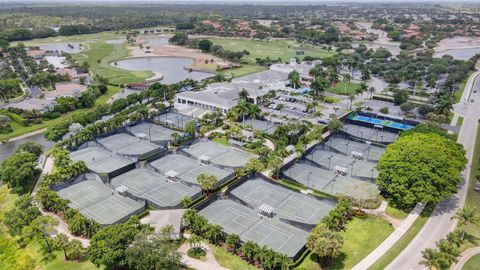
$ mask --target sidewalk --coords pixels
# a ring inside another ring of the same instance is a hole
[[[457,263],[453,266],[452,266],[451,270],[461,270],[466,262],[472,257],[480,253],[480,247],[473,247],[463,252],[460,257]]]
[[[424,209],[424,205],[419,203],[415,207],[402,224],[386,239],[373,251],[353,268],[353,270],[361,270],[368,269],[372,265],[388,251],[408,230],[419,216]]]
[[[229,270],[219,265],[214,256],[208,245],[203,242],[201,244],[202,248],[206,251],[206,261],[203,261],[189,257],[187,254],[188,249],[190,248],[188,244],[183,244],[178,250],[182,255],[182,261],[188,266],[198,270]]]

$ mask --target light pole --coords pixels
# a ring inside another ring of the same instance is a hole
[[[328,169],[330,171],[331,164],[331,160],[333,157],[333,155],[330,155],[330,157],[328,157],[329,162]]]
[[[346,153],[345,153],[347,157],[348,155],[348,151],[350,142],[346,142],[345,146],[346,144]]]
[[[310,175],[312,174],[311,170],[308,174],[307,181],[307,193],[310,193],[311,192],[309,188]]]
[[[151,143],[151,126],[150,124],[148,128],[149,136],[149,140]]]

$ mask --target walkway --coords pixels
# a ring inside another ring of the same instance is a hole
[[[59,224],[54,228],[55,232],[51,235],[56,235],[61,233],[66,235],[69,240],[73,240],[74,239],[79,240],[82,244],[83,247],[88,247],[90,242],[90,240],[72,235],[68,228],[68,224],[62,219],[57,215],[55,213],[44,211],[44,210],[40,208],[41,213],[44,215],[50,216],[57,220]],[[45,175],[51,173],[53,166],[54,161],[53,157],[49,156],[47,156],[42,169],[42,175]],[[32,196],[35,196],[37,190],[40,186],[40,180],[36,185],[34,191],[32,192]]]
[[[359,270],[368,269],[372,265],[386,253],[409,229],[422,212],[424,208],[424,204],[417,204],[410,214],[408,216],[399,227],[397,227],[393,233],[386,239],[373,251],[353,268],[353,270]]]
[[[462,183],[460,183],[457,193],[437,205],[431,216],[417,235],[403,251],[392,262],[386,269],[402,269],[406,270],[413,269],[424,269],[426,268],[418,263],[422,260],[421,252],[427,248],[435,248],[435,242],[446,237],[447,234],[455,229],[458,221],[451,219],[459,208],[463,207],[466,197],[468,186],[468,180],[470,176],[470,165],[472,162],[478,123],[480,116],[480,85],[476,79],[480,72],[475,72],[468,80],[460,103],[455,105],[455,114],[464,115],[464,121],[459,133],[457,142],[462,144],[466,151],[466,156],[468,160],[468,164],[466,168],[462,173]],[[477,93],[473,93],[474,87]],[[469,102],[472,98],[475,102]]]
[[[206,243],[202,242],[201,244],[202,248],[206,251],[206,261],[203,261],[189,257],[187,254],[188,249],[190,248],[188,244],[183,244],[178,250],[182,255],[182,259],[183,263],[192,268],[199,270],[229,270],[219,265],[214,256],[210,248]]]
[[[451,270],[461,270],[466,262],[472,257],[480,253],[480,247],[473,247],[463,252],[460,257],[457,263],[453,266],[452,266]]]

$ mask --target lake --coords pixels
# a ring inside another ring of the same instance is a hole
[[[13,141],[0,144],[0,162],[2,162],[12,154],[13,154],[18,146],[28,140],[30,140],[38,143],[44,146],[46,148],[43,150],[47,150],[54,146],[55,142],[51,142],[45,139],[43,133],[38,134],[34,135],[28,137]]]
[[[435,52],[433,56],[436,57],[440,58],[444,55],[451,55],[454,59],[463,60],[467,60],[475,55],[475,54],[480,53],[480,47],[476,47],[478,48],[472,48],[452,49],[448,49],[444,51],[440,52]]]
[[[189,65],[194,61],[188,58],[176,57],[146,57],[142,58],[131,58],[117,61],[117,68],[134,71],[141,71],[148,70],[158,74],[159,73],[163,74],[162,82],[167,84],[176,83],[185,79],[190,78],[196,80],[200,80],[212,76],[211,73],[193,71],[190,73],[183,68]]]
[[[39,48],[43,50],[52,51],[57,51],[69,53],[77,53],[81,52],[82,48],[79,43],[57,43],[53,44],[42,44],[38,45]],[[67,45],[71,45],[73,47],[71,47]]]

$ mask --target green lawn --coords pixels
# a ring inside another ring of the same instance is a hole
[[[216,45],[220,45],[225,49],[235,51],[246,50],[250,52],[250,55],[245,56],[242,60],[247,61],[250,63],[255,63],[255,58],[266,58],[267,56],[273,59],[281,58],[283,62],[289,61],[292,58],[298,57],[302,58],[305,56],[321,57],[321,58],[335,54],[317,46],[300,44],[294,41],[288,40],[282,40],[264,41],[247,39],[219,38],[209,38]],[[305,54],[303,55],[296,55],[296,50],[303,50]]]
[[[78,63],[88,62],[90,66],[90,70],[94,73],[106,78],[112,83],[117,84],[124,84],[138,82],[142,82],[146,79],[155,75],[150,71],[129,71],[117,68],[112,66],[111,63],[117,60],[123,59],[129,57],[129,50],[122,44],[108,44],[104,42],[97,42],[88,44],[88,48],[78,54],[72,56],[80,62]]]
[[[342,248],[342,253],[328,269],[350,269],[358,263],[381,243],[392,233],[394,229],[386,220],[374,216],[370,216],[364,219],[355,218],[347,224],[346,230],[343,232],[344,240],[344,244]],[[309,270],[314,270],[321,269],[319,265],[316,262],[312,261],[312,256],[308,256],[296,269]]]
[[[0,243],[0,270],[21,269],[63,270],[90,270],[99,269],[89,261],[79,262],[65,261],[62,252],[55,252],[56,257],[52,260],[47,262],[44,261],[40,252],[40,247],[38,243],[33,242],[22,249],[18,246],[16,242],[7,232],[7,230],[3,222],[0,222],[0,237],[2,240]],[[15,201],[18,197],[18,195],[10,193],[6,185],[0,187],[0,220],[3,220],[4,214],[12,208]]]
[[[477,125],[477,132],[475,146],[472,160],[468,191],[466,200],[465,205],[469,205],[477,208],[477,215],[480,215],[480,193],[479,193],[473,189],[478,181],[476,179],[476,175],[480,175],[480,132]],[[468,225],[466,228],[467,233],[468,233],[475,237],[479,240],[480,238],[480,226],[476,225]],[[461,249],[466,249],[472,246],[472,244],[467,242]]]
[[[456,124],[457,127],[461,127],[463,123],[464,117],[460,116],[459,117]]]
[[[231,144],[226,137],[216,137],[211,140],[212,141],[226,146],[230,146]]]
[[[71,42],[74,43],[79,43],[83,44],[85,43],[102,41],[118,39],[125,35],[117,34],[114,32],[99,32],[101,33],[86,34],[67,36],[61,36],[28,40],[30,41],[21,41],[27,46],[33,46],[42,44],[63,43]],[[20,42],[13,42],[12,45],[15,45]]]
[[[251,64],[247,64],[249,65],[243,65],[242,67],[226,70],[220,72],[221,74],[231,76],[234,78],[236,78],[248,75],[266,70],[264,67],[259,66]]]
[[[395,208],[389,205],[388,205],[386,209],[386,214],[390,216],[391,217],[398,219],[403,219],[407,217],[409,213],[400,209]]]
[[[466,262],[462,268],[462,270],[478,270],[480,265],[480,254],[477,254],[472,257]]]
[[[227,251],[220,247],[210,244],[208,244],[217,262],[222,266],[231,270],[259,270],[255,266],[248,264],[239,257],[227,252]]]
[[[343,82],[339,82],[334,86],[331,87],[326,91],[341,95],[345,95],[356,94],[356,90],[360,88],[360,84],[354,83]]]
[[[474,73],[471,71],[470,71],[467,77],[460,85],[460,89],[454,93],[454,98],[456,103],[459,103],[462,96],[467,82],[469,77]]]
[[[386,268],[405,248],[413,239],[417,234],[426,222],[430,216],[431,212],[432,212],[434,207],[428,205],[422,212],[421,214],[415,221],[410,228],[391,248],[375,263],[368,270],[381,270]]]
[[[75,110],[75,111],[64,114],[59,117],[55,119],[49,120],[45,120],[41,123],[27,126],[23,126],[17,123],[12,121],[11,124],[13,131],[7,134],[0,134],[0,141],[8,140],[9,139],[25,134],[45,128],[53,126],[64,121],[72,116],[76,114],[82,113],[93,109],[89,108],[85,108],[83,109]],[[96,106],[104,104],[108,99],[120,90],[120,87],[109,86],[107,93],[101,96],[96,100],[95,105]]]

